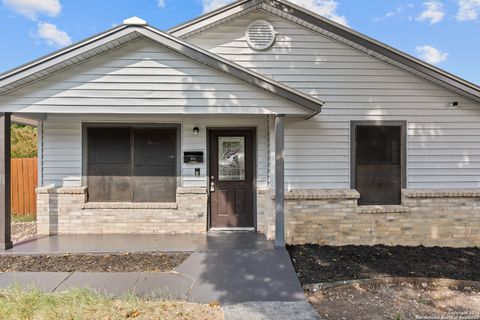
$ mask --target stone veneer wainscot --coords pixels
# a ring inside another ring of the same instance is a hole
[[[402,189],[402,204],[393,206],[358,206],[359,193],[355,190],[344,190],[298,190],[285,193],[285,213],[286,243],[291,244],[312,243],[334,245],[370,245],[374,244],[444,246],[460,247],[480,245],[480,189]],[[87,203],[87,189],[83,187],[42,187],[37,189],[37,217],[39,234],[149,234],[194,233],[206,233],[207,217],[207,194],[205,188],[177,188],[177,203]],[[267,238],[273,239],[275,232],[274,197],[271,190],[258,189],[257,194],[257,231],[266,234]]]
[[[177,188],[176,203],[139,203],[109,202],[96,203],[87,202],[87,187],[39,187],[37,191],[37,210],[38,234],[42,235],[49,234],[159,234],[182,233],[206,233],[207,194],[205,188]]]
[[[393,206],[358,206],[359,193],[355,190],[346,190],[298,190],[285,193],[285,214],[286,242],[290,244],[300,244],[311,243],[333,245],[371,245],[375,244],[398,245],[449,246],[454,247],[480,246],[480,189],[402,189],[402,204]],[[265,213],[265,218],[267,222],[265,228],[267,237],[271,239],[274,235],[274,214]],[[272,206],[274,198],[271,194],[266,201],[265,207]]]

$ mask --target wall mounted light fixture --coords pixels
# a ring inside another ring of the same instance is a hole
[[[193,134],[194,136],[198,136],[199,132],[199,128],[198,127],[194,127],[193,130]]]

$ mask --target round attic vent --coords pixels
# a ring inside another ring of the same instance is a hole
[[[252,49],[257,50],[263,50],[267,49],[272,46],[275,40],[276,33],[272,24],[267,21],[263,20],[256,20],[250,24],[247,28],[246,33],[246,38],[249,45]]]

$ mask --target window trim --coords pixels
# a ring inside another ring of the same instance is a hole
[[[82,153],[81,157],[82,165],[82,171],[81,186],[88,186],[88,140],[87,129],[91,127],[102,128],[129,127],[127,128],[176,128],[176,154],[177,158],[175,170],[176,170],[176,186],[177,188],[181,186],[182,175],[181,166],[181,144],[182,146],[181,135],[182,127],[181,123],[146,123],[124,122],[82,122],[82,137],[81,141],[82,147]],[[127,201],[126,203],[135,203],[133,202]],[[88,197],[87,198],[87,202],[89,202]]]
[[[362,121],[350,121],[350,185],[351,189],[356,189],[356,128],[359,126],[393,126],[400,127],[401,140],[401,157],[400,161],[401,171],[401,187],[402,189],[406,188],[407,182],[407,170],[406,166],[407,162],[407,141],[406,122],[405,120],[399,121],[375,120],[364,120]]]

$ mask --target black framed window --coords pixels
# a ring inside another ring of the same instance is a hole
[[[405,162],[406,164],[406,123],[403,121],[352,121],[351,125],[352,161],[351,165],[352,179],[352,187],[358,190],[360,194],[358,205],[392,205],[401,203],[401,189],[405,187],[406,181]]]
[[[177,128],[137,127],[96,127],[90,126],[86,128],[87,150],[87,181],[89,201],[96,202],[176,202],[177,171]]]

